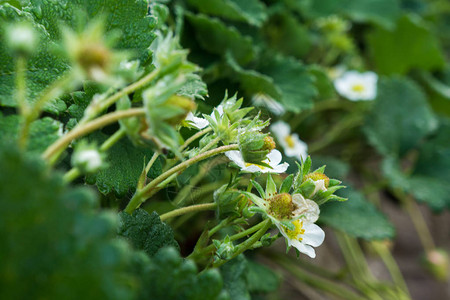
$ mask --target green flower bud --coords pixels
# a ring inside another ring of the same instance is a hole
[[[435,278],[442,281],[446,281],[449,277],[449,258],[448,254],[445,250],[441,249],[437,249],[430,251],[426,254],[425,261],[425,265],[427,268]]]
[[[268,213],[274,217],[280,220],[287,219],[291,218],[293,212],[295,208],[295,206],[292,200],[292,196],[290,194],[286,193],[281,193],[283,194],[278,194],[268,199],[267,198],[268,206]]]
[[[196,106],[195,102],[191,99],[185,96],[173,95],[166,101],[166,105],[181,109],[179,114],[168,119],[167,122],[168,123],[172,125],[176,125],[182,122],[186,117],[189,112],[195,110]]]
[[[271,150],[275,148],[275,142],[268,134],[264,134],[258,131],[247,130],[243,132],[239,135],[238,140],[239,148],[243,158],[246,163],[252,163],[261,165],[268,166],[268,165],[262,162],[265,160],[267,155]]]

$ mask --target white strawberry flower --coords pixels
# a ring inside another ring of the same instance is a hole
[[[348,99],[353,101],[366,100],[372,100],[376,98],[377,92],[377,85],[378,77],[376,73],[370,72],[360,73],[356,71],[348,71],[338,78],[334,80],[334,85],[338,93],[342,96]]]
[[[266,94],[262,93],[256,93],[252,98],[252,103],[256,106],[266,107],[266,108],[274,114],[279,116],[284,114],[285,110],[283,106],[278,102],[274,99]]]
[[[210,124],[209,123],[206,119],[197,117],[196,118],[192,112],[189,112],[185,120],[198,129],[202,129],[208,126]],[[220,105],[216,108],[219,113],[220,116],[222,116],[224,112],[223,110],[223,106],[221,105]],[[213,111],[210,116],[213,118],[215,118],[214,113],[214,111]]]
[[[315,251],[313,247],[317,247],[321,245],[324,241],[325,235],[324,231],[317,225],[301,219],[298,219],[291,222],[295,229],[290,230],[281,223],[275,223],[275,224],[279,230],[286,239],[289,247],[295,247],[299,251],[313,258],[316,256]]]
[[[300,140],[298,134],[294,133],[292,135],[290,126],[286,122],[280,121],[276,121],[278,122],[273,123],[270,128],[272,132],[276,138],[278,142],[283,148],[285,155],[291,157],[295,157],[300,160],[303,159],[303,160],[307,158],[307,144]]]
[[[240,151],[236,150],[229,151],[225,153],[228,158],[241,168],[242,171],[252,173],[260,172],[263,173],[282,173],[286,171],[289,165],[287,162],[280,164],[282,160],[282,156],[280,152],[274,149],[267,154],[267,158],[263,162],[269,165],[271,168],[253,163],[249,163],[245,162]]]

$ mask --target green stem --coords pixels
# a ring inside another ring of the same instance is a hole
[[[153,195],[154,191],[159,185],[161,183],[171,176],[186,169],[188,167],[198,162],[219,154],[232,150],[238,150],[238,145],[235,144],[219,147],[196,156],[177,165],[173,167],[156,178],[141,190],[136,192],[125,209],[126,212],[130,214],[138,207],[150,197]]]
[[[194,141],[202,136],[207,133],[213,130],[212,129],[212,128],[208,126],[208,127],[200,131],[199,131],[195,134],[186,140],[182,146],[181,146],[179,150],[180,152],[183,150]]]
[[[215,203],[208,203],[204,204],[199,204],[185,207],[173,210],[160,216],[161,221],[164,221],[170,218],[171,218],[189,213],[200,211],[210,210],[214,210],[217,206],[217,204]]]
[[[435,245],[430,232],[422,214],[420,210],[414,200],[411,196],[404,193],[403,191],[397,189],[392,191],[398,200],[399,199],[404,206],[410,217],[412,221],[421,242],[426,252],[431,251],[435,249]]]
[[[46,149],[42,156],[46,160],[51,164],[55,162],[59,154],[74,140],[78,138],[88,134],[94,131],[117,121],[121,119],[135,116],[144,115],[146,111],[142,108],[134,108],[126,110],[113,112],[105,115],[94,120],[76,127],[56,141]]]
[[[265,221],[263,221],[251,227],[246,230],[231,236],[230,237],[230,241],[234,241],[245,237],[259,230],[265,226]],[[201,256],[214,250],[215,249],[215,245],[214,244],[210,244],[210,245],[202,249],[198,252],[196,253],[194,252],[189,255],[188,258],[201,257]]]
[[[296,263],[286,257],[277,256],[272,257],[271,255],[272,260],[279,264],[283,268],[293,275],[299,280],[312,287],[318,289],[327,293],[335,296],[341,299],[354,300],[359,300],[363,299],[363,297],[345,287],[328,280],[319,277],[306,272],[296,266]]]
[[[248,239],[246,240],[242,243],[237,246],[236,249],[230,259],[226,261],[222,260],[214,264],[214,267],[218,267],[222,265],[228,261],[231,260],[252,247],[255,243],[259,241],[260,239],[272,225],[271,219],[267,219],[260,223],[261,225],[262,223],[262,227]]]
[[[209,162],[204,163],[199,169],[199,170],[198,174],[193,177],[190,181],[188,185],[184,186],[178,193],[173,202],[175,206],[179,206],[183,205],[184,201],[191,191],[208,173],[212,168],[221,163],[220,159],[217,158]]]
[[[21,113],[22,117],[27,117],[25,116],[29,113],[28,110],[28,105],[26,101],[26,61],[25,57],[21,56],[20,55],[17,59],[16,64],[16,100]]]
[[[142,189],[145,185],[147,175],[159,155],[159,153],[155,152],[150,160],[144,169],[139,178],[137,186],[138,189]]]
[[[396,286],[397,286],[411,299],[408,288],[405,282],[401,272],[395,260],[386,245],[381,242],[371,242],[372,247],[376,251],[383,261],[387,268]]]
[[[101,107],[94,109],[95,113],[89,116],[85,116],[80,122],[80,124],[83,124],[90,120],[105,110],[124,96],[128,95],[150,83],[160,75],[161,71],[162,70],[156,69],[150,73],[143,77],[139,80],[133,83],[114,94],[109,97],[101,102]],[[88,107],[86,110],[90,109]]]
[[[203,153],[208,150],[210,149],[217,144],[220,140],[220,138],[218,137],[212,140],[205,146],[199,151],[199,154]]]
[[[123,137],[126,135],[126,131],[123,129],[119,129],[102,144],[99,149],[101,152],[105,152],[108,150]],[[81,175],[81,173],[79,169],[75,167],[70,170],[64,175],[63,180],[66,182],[70,182],[77,178],[77,177]]]
[[[344,132],[354,127],[356,127],[362,124],[364,117],[363,113],[355,113],[345,118],[334,126],[326,133],[322,139],[314,143],[309,146],[309,152],[316,152],[328,146],[338,138],[342,136],[343,132]]]

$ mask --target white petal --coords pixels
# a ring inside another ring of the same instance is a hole
[[[314,258],[316,257],[315,250],[310,246],[302,243],[302,242],[295,240],[293,241],[292,242],[292,246],[293,246],[301,252],[307,255],[312,258]]]
[[[263,173],[267,173],[270,169],[266,167],[262,167],[262,168],[255,164],[251,164],[247,166],[245,166],[242,168],[242,171],[244,171],[252,173],[260,172]]]
[[[303,243],[316,247],[321,245],[323,242],[325,237],[325,233],[324,232],[320,227],[315,224],[310,223],[312,224],[305,223],[302,228],[306,231],[305,232],[302,236],[303,240]]]
[[[236,150],[233,150],[225,152],[225,155],[232,161],[238,165],[241,169],[244,168],[245,168],[245,164],[241,154],[240,151]]]
[[[290,126],[285,122],[281,121],[276,121],[278,122],[273,123],[270,128],[273,133],[278,140],[284,140],[286,136],[290,134],[291,130]]]
[[[272,168],[273,168],[281,162],[282,158],[282,154],[278,150],[274,149],[267,154],[267,158],[264,162],[268,163]]]
[[[289,164],[285,162],[285,163],[277,165],[278,166],[273,167],[273,169],[268,169],[267,173],[284,173],[287,169],[289,166]]]
[[[209,124],[207,120],[202,118],[195,117],[192,112],[189,112],[187,116],[186,115],[186,120],[191,122],[193,126],[199,129],[202,129],[208,126]]]

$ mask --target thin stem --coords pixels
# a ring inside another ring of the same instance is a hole
[[[26,61],[25,57],[21,56],[20,55],[17,59],[16,64],[16,100],[21,113],[22,117],[26,117],[28,113],[28,108],[26,100]]]
[[[182,146],[181,146],[179,150],[180,152],[183,150],[194,141],[202,136],[207,133],[213,130],[212,129],[212,128],[208,126],[208,127],[200,131],[199,131],[195,134],[186,140]]]
[[[208,150],[210,149],[220,141],[220,138],[218,137],[212,140],[205,146],[199,151],[199,154],[203,153]]]
[[[398,190],[393,190],[394,194],[401,202],[410,216],[411,219],[424,249],[427,252],[431,251],[435,249],[435,245],[430,232],[422,214],[420,210],[412,197],[397,189]]]
[[[88,117],[84,117],[80,122],[80,124],[83,124],[90,120],[94,117],[100,113],[105,110],[124,96],[128,95],[132,93],[142,87],[148,84],[160,75],[161,70],[155,69],[150,73],[143,77],[139,80],[133,83],[114,94],[110,96],[106,99],[101,101],[101,106],[96,110],[94,114]]]
[[[118,130],[111,136],[105,141],[102,144],[99,149],[100,151],[105,152],[108,150],[121,139],[126,135],[126,130],[122,128],[121,128]]]
[[[105,141],[102,144],[99,149],[101,152],[105,152],[108,150],[126,134],[125,130],[121,128],[117,131]],[[70,182],[77,178],[77,177],[81,175],[81,173],[79,169],[75,167],[70,170],[64,175],[63,180],[66,182]]]
[[[215,203],[208,203],[204,204],[199,204],[185,207],[173,210],[160,216],[161,221],[164,221],[170,218],[171,218],[189,213],[200,211],[210,210],[214,210],[217,206],[217,204]]]
[[[230,237],[230,241],[234,241],[245,237],[259,230],[265,226],[265,221],[263,221],[251,227],[246,230],[231,236]],[[210,245],[197,252],[198,253],[194,252],[189,255],[188,258],[198,257],[210,252],[214,250],[215,246],[214,244],[210,244]]]
[[[175,206],[181,206],[184,202],[185,199],[190,192],[208,173],[212,168],[221,163],[221,159],[219,158],[215,158],[215,159],[209,162],[203,163],[199,169],[200,169],[197,175],[196,175],[192,178],[191,179],[188,185],[184,186],[178,193],[173,202]]]
[[[386,266],[396,286],[400,287],[401,290],[411,299],[408,288],[405,282],[401,272],[395,260],[386,245],[381,242],[371,242],[371,245],[381,258]]]
[[[262,227],[248,239],[243,242],[236,247],[237,248],[234,252],[230,259],[226,261],[225,260],[219,261],[220,262],[214,264],[215,267],[218,267],[222,265],[228,261],[231,260],[239,255],[252,247],[266,232],[272,225],[271,219],[267,219],[260,223],[261,225],[262,223]]]
[[[363,299],[363,297],[352,291],[340,285],[328,280],[319,277],[306,272],[296,266],[296,264],[292,262],[292,260],[285,257],[277,256],[271,256],[272,260],[279,264],[283,268],[293,275],[299,280],[312,287],[320,290],[332,295],[336,296],[341,299],[355,300],[359,300]]]
[[[159,153],[155,152],[150,160],[147,164],[140,176],[139,181],[138,179],[137,187],[138,189],[142,189],[145,185],[147,175],[159,155]]]
[[[151,196],[154,189],[158,187],[160,183],[161,183],[171,176],[178,173],[182,171],[188,167],[198,162],[219,154],[232,150],[238,150],[238,145],[236,144],[219,147],[196,156],[177,165],[162,174],[152,181],[140,191],[137,191],[125,209],[126,212],[130,214],[145,201]]]
[[[309,146],[309,152],[316,152],[324,148],[330,144],[342,135],[342,133],[351,128],[359,126],[363,122],[364,116],[362,113],[355,113],[344,119],[340,122],[335,125],[332,129],[327,132],[322,139],[314,143]]]
[[[110,113],[84,124],[84,125],[76,127],[63,136],[47,148],[41,157],[46,160],[51,164],[56,160],[58,156],[73,140],[88,134],[98,129],[108,125],[117,121],[121,119],[135,116],[144,115],[146,111],[142,108],[134,108],[126,110]]]

